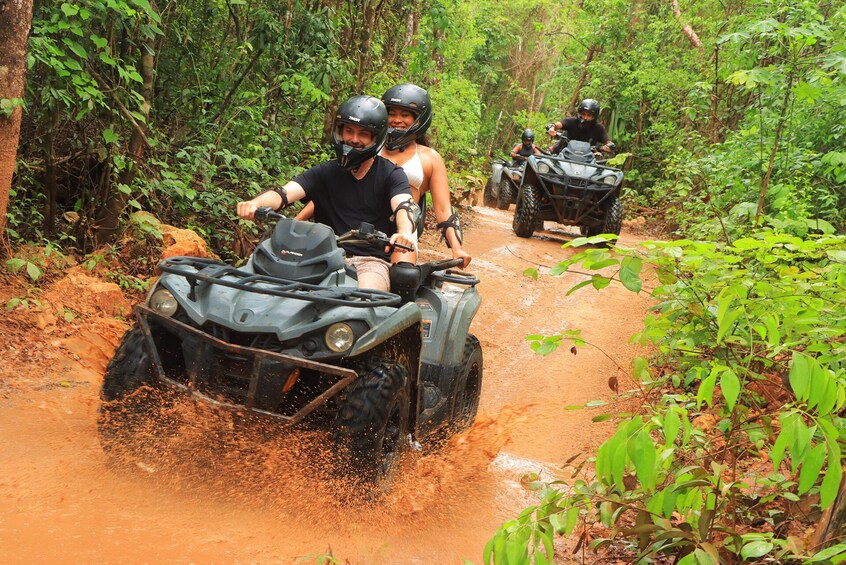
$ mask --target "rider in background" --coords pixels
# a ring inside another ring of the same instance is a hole
[[[604,126],[597,121],[600,110],[600,103],[593,99],[584,99],[579,105],[577,111],[578,117],[570,117],[548,125],[547,128],[549,136],[553,138],[558,130],[563,130],[569,140],[588,142],[591,146],[595,146],[602,152],[609,152],[613,150],[613,145]],[[551,150],[552,154],[557,154],[564,146],[565,140],[559,140]]]
[[[535,135],[531,129],[525,129],[521,137],[521,143],[515,145],[512,149],[510,154],[515,164],[521,164],[529,159],[527,158],[534,154],[542,154],[541,150],[534,144]]]

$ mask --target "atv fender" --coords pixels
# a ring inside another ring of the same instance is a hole
[[[419,306],[415,303],[407,303],[401,307],[394,313],[384,320],[377,326],[366,333],[358,340],[349,353],[349,357],[354,357],[370,350],[398,334],[404,330],[415,325],[420,326],[422,318]]]

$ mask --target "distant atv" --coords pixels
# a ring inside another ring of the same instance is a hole
[[[623,205],[620,198],[623,174],[620,169],[607,166],[597,160],[589,143],[564,139],[562,151],[556,155],[535,155],[530,157],[517,198],[513,222],[513,230],[517,236],[528,238],[546,221],[553,221],[565,225],[578,226],[582,235],[591,236],[605,233],[619,235],[623,217]]]
[[[106,371],[102,388],[99,427],[102,446],[109,453],[137,428],[139,421],[157,408],[138,401],[140,388],[183,392],[204,403],[239,414],[260,416],[285,427],[303,423],[331,430],[342,470],[373,484],[385,481],[392,473],[406,448],[438,432],[453,433],[471,426],[476,416],[482,383],[482,352],[478,339],[467,331],[480,304],[476,276],[452,270],[461,260],[436,261],[408,267],[393,293],[358,288],[354,269],[346,266],[341,243],[386,246],[387,238],[367,224],[338,238],[328,226],[285,218],[265,207],[256,212],[256,220],[278,219],[271,237],[260,243],[243,268],[238,269],[218,261],[189,257],[173,257],[159,264],[163,274],[151,290],[145,304],[135,309],[136,324],[126,332]]]
[[[525,162],[517,163],[497,159],[492,162],[492,174],[485,187],[484,196],[484,204],[488,207],[496,207],[503,210],[508,209],[510,205],[516,201],[517,192],[522,179],[526,164]]]

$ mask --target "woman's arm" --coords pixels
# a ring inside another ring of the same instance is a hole
[[[438,152],[429,147],[425,154],[430,167],[424,167],[428,183],[428,189],[432,196],[433,209],[436,220],[439,224],[450,221],[453,212],[447,174],[445,164]],[[445,227],[444,236],[453,254],[453,258],[459,258],[463,260],[463,268],[467,268],[473,258],[462,249],[462,244],[454,227]]]
[[[303,208],[295,217],[296,220],[302,221],[306,221],[312,218],[314,214],[315,205],[313,201],[309,201]]]

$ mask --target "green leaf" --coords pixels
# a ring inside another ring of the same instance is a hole
[[[37,281],[42,276],[43,272],[38,266],[31,262],[26,262],[26,271],[29,276],[33,281]]]
[[[749,559],[761,557],[769,553],[774,547],[773,543],[763,540],[756,540],[745,544],[741,550],[741,556],[745,559]]]
[[[824,509],[828,508],[834,501],[839,491],[842,475],[842,468],[839,458],[828,457],[828,465],[825,476],[820,487],[820,507]]]
[[[591,284],[592,283],[596,290],[600,290],[606,287],[610,284],[611,280],[610,278],[599,275],[594,275],[591,280]]]
[[[802,467],[799,480],[798,493],[801,495],[809,491],[818,479],[826,457],[827,447],[825,443],[821,443],[809,450],[802,463]]]
[[[68,3],[64,3],[60,6],[62,11],[66,17],[71,17],[77,15],[79,11],[78,7]]]
[[[119,138],[117,134],[110,128],[107,128],[103,133],[104,140],[109,144],[117,142]]]
[[[697,392],[697,403],[700,407],[703,401],[708,403],[709,407],[713,405],[713,393],[716,383],[717,372],[713,371],[701,382]]]
[[[772,450],[771,457],[773,461],[774,468],[774,472],[778,472],[778,469],[783,458],[784,453],[788,445],[792,445],[794,441],[796,433],[796,424],[800,417],[796,412],[785,415],[781,419],[781,430]]]
[[[729,412],[733,412],[738,396],[739,396],[741,383],[733,370],[729,369],[723,372],[720,378],[720,386],[728,408]]]
[[[568,296],[572,294],[572,293],[585,286],[592,284],[592,279],[589,279],[578,283],[569,289],[565,295],[566,296]]]
[[[811,376],[810,358],[800,353],[794,352],[789,375],[790,386],[797,398],[801,400],[806,400],[808,395]]]
[[[642,281],[640,275],[643,265],[642,260],[636,257],[628,257],[622,259],[619,276],[622,284],[629,290],[635,292],[639,292],[642,288]]]
[[[83,59],[88,60],[88,54],[82,46],[76,42],[68,38],[63,38],[62,41],[69,48],[78,56]]]
[[[538,272],[536,268],[528,268],[523,271],[523,276],[529,277],[535,280],[538,280]]]

